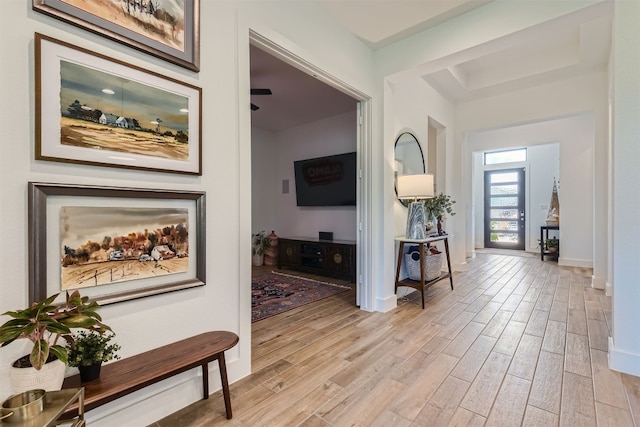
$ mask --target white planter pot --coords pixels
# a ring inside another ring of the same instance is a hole
[[[55,391],[61,389],[65,374],[66,368],[66,364],[57,359],[46,364],[39,370],[32,367],[24,368],[20,368],[10,367],[10,376],[15,394],[30,390],[39,389],[43,389],[46,391]]]
[[[256,266],[262,266],[264,261],[264,257],[263,254],[254,254],[253,257],[253,265]]]

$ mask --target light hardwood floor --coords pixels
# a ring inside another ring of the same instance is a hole
[[[353,293],[347,292],[252,324],[252,374],[231,385],[233,420],[226,420],[220,391],[156,423],[153,427],[234,425],[243,426],[590,426],[640,427],[640,379],[607,369],[607,341],[611,324],[611,301],[601,291],[590,288],[591,270],[566,268],[534,256],[516,256],[485,252],[470,260],[470,269],[455,275],[453,292],[446,279],[426,291],[426,308],[422,310],[417,292],[400,299],[397,308],[387,313],[367,313],[353,306]]]

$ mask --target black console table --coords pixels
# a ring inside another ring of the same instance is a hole
[[[549,230],[559,230],[559,225],[544,225],[540,227],[540,249],[541,261],[544,261],[544,257],[547,256],[553,257],[557,260],[559,256],[559,244],[555,251],[550,251],[545,242],[549,239]]]
[[[356,270],[356,245],[355,241],[335,240],[323,240],[311,238],[278,238],[278,268],[287,267],[295,270],[304,271],[320,275],[342,278],[355,282]]]

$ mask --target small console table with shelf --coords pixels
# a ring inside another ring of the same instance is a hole
[[[547,247],[546,242],[549,238],[549,231],[552,230],[559,231],[559,225],[544,225],[540,227],[540,249],[541,261],[544,261],[544,257],[548,256],[557,260],[559,256],[559,243],[556,250],[552,251]]]
[[[344,240],[323,240],[311,238],[278,238],[278,268],[286,267],[296,270],[327,276],[342,278],[355,282],[356,270],[356,242]]]
[[[409,239],[403,236],[394,239],[399,242],[399,246],[396,273],[395,282],[395,289],[396,295],[398,287],[403,286],[410,287],[417,290],[421,293],[422,307],[425,308],[424,291],[434,284],[444,279],[449,278],[451,288],[453,291],[453,282],[448,241],[449,235],[443,235],[441,236],[431,237],[424,239]],[[441,240],[444,244],[448,270],[433,280],[425,280],[425,269],[422,261],[425,255],[425,244],[435,243]],[[412,280],[408,278],[400,280],[400,273],[404,256],[404,250],[405,244],[417,244],[419,247],[419,251],[421,266],[421,276],[420,280]]]

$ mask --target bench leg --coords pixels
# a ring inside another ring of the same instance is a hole
[[[203,382],[203,399],[208,399],[209,397],[209,390],[208,369],[208,363],[206,363],[202,365]]]
[[[218,360],[220,373],[225,406],[227,420],[232,418],[232,413],[230,397],[229,386],[227,377],[225,357],[223,352],[219,354]]]

